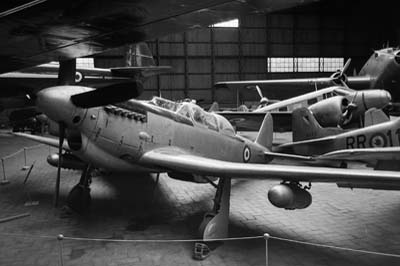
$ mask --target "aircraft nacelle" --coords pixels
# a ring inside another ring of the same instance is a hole
[[[336,96],[318,102],[308,107],[318,122],[322,127],[336,127],[341,121],[348,105],[349,105],[349,101],[345,97],[341,96]]]
[[[388,91],[384,90],[376,89],[378,90],[365,90],[357,92],[354,97],[354,100],[349,97],[348,98],[349,101],[353,101],[357,106],[357,111],[363,113],[359,115],[362,115],[367,110],[374,107],[375,108],[380,109],[384,107],[390,103],[391,101],[391,95]]]
[[[306,190],[302,188],[297,184],[279,184],[271,188],[268,192],[268,199],[275,207],[288,209],[291,210],[298,209],[302,209],[306,208],[311,205],[312,201],[312,197],[310,193]]]
[[[373,108],[381,109],[391,102],[391,94],[385,90],[361,90],[347,96],[335,96],[318,102],[308,107],[322,127],[335,127],[338,125],[342,126],[354,121],[364,114],[368,109]]]

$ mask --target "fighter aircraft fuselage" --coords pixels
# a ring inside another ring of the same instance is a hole
[[[296,144],[282,145],[278,151],[285,152],[290,147],[295,154],[304,155],[319,155],[337,150],[356,149],[389,147],[400,146],[400,119],[396,119],[391,121],[386,122],[364,128],[346,132],[338,135],[324,138],[302,141],[296,142]]]
[[[147,168],[140,164],[140,157],[148,151],[167,146],[175,146],[187,151],[192,154],[196,154],[208,158],[236,162],[263,163],[268,162],[264,155],[265,147],[236,135],[231,125],[226,119],[219,115],[206,112],[197,105],[190,103],[177,103],[156,97],[151,101],[145,101],[131,100],[117,105],[84,109],[73,106],[70,102],[59,103],[60,111],[46,112],[48,104],[40,95],[49,94],[49,90],[54,90],[55,94],[63,94],[61,87],[52,87],[39,94],[38,99],[42,108],[54,121],[63,121],[67,123],[68,128],[74,128],[80,132],[78,138],[73,129],[66,135],[71,148],[76,155],[98,167],[105,165],[110,166],[115,170],[122,171],[145,171],[156,172],[157,170],[154,166]],[[74,86],[72,90],[76,89],[82,93],[86,88]],[[65,115],[66,108],[72,108],[69,113]],[[50,108],[55,108],[53,103]],[[74,141],[78,145],[73,145]]]

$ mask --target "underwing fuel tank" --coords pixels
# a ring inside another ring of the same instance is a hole
[[[312,197],[310,193],[306,190],[300,187],[296,184],[279,184],[271,188],[268,192],[268,198],[271,203],[272,204],[277,207],[291,210],[298,209],[302,209],[306,208],[311,205],[312,201]]]
[[[81,160],[77,157],[71,154],[64,154],[62,155],[61,164],[61,168],[66,169],[80,170],[84,170],[86,167],[86,163]],[[47,158],[47,162],[51,165],[55,167],[58,167],[59,155],[58,153],[50,154]]]

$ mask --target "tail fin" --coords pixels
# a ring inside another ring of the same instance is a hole
[[[269,149],[270,150],[272,149],[273,135],[273,121],[271,113],[267,113],[264,118],[263,122],[261,126],[257,136],[255,142],[256,143],[265,147]]]
[[[148,46],[145,42],[129,45],[126,54],[126,66],[131,67],[155,66],[156,65],[152,54]]]
[[[218,102],[214,101],[210,107],[208,111],[209,112],[218,112],[219,110],[219,106]]]
[[[296,109],[292,112],[292,124],[293,138],[293,142],[311,139],[323,137],[336,134],[343,132],[343,129],[331,127],[327,128],[322,128],[309,109],[305,107],[300,108]]]
[[[389,121],[390,120],[387,116],[381,109],[371,108],[365,112],[364,119],[364,126],[366,127]]]
[[[156,65],[152,54],[148,46],[145,42],[134,44],[135,45],[130,45],[126,53],[125,59],[126,61],[126,67],[117,67],[111,68],[112,75],[118,77],[142,78],[146,78],[155,75],[163,74],[164,73],[168,73],[172,71],[172,66],[158,66]]]

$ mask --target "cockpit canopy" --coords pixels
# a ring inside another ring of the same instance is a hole
[[[231,124],[223,117],[219,115],[214,113],[210,113],[204,110],[200,107],[192,102],[180,102],[180,103],[168,100],[163,98],[158,97],[154,97],[149,103],[164,109],[168,110],[186,118],[191,120],[196,127],[201,127],[220,132],[227,135],[234,136],[235,132]]]
[[[187,103],[181,103],[181,107],[177,110],[177,114],[183,116],[192,120],[196,126],[203,127],[216,131],[220,131],[222,133],[233,136],[235,135],[232,125],[223,117],[219,115],[205,111],[201,108],[195,104],[185,102]]]

